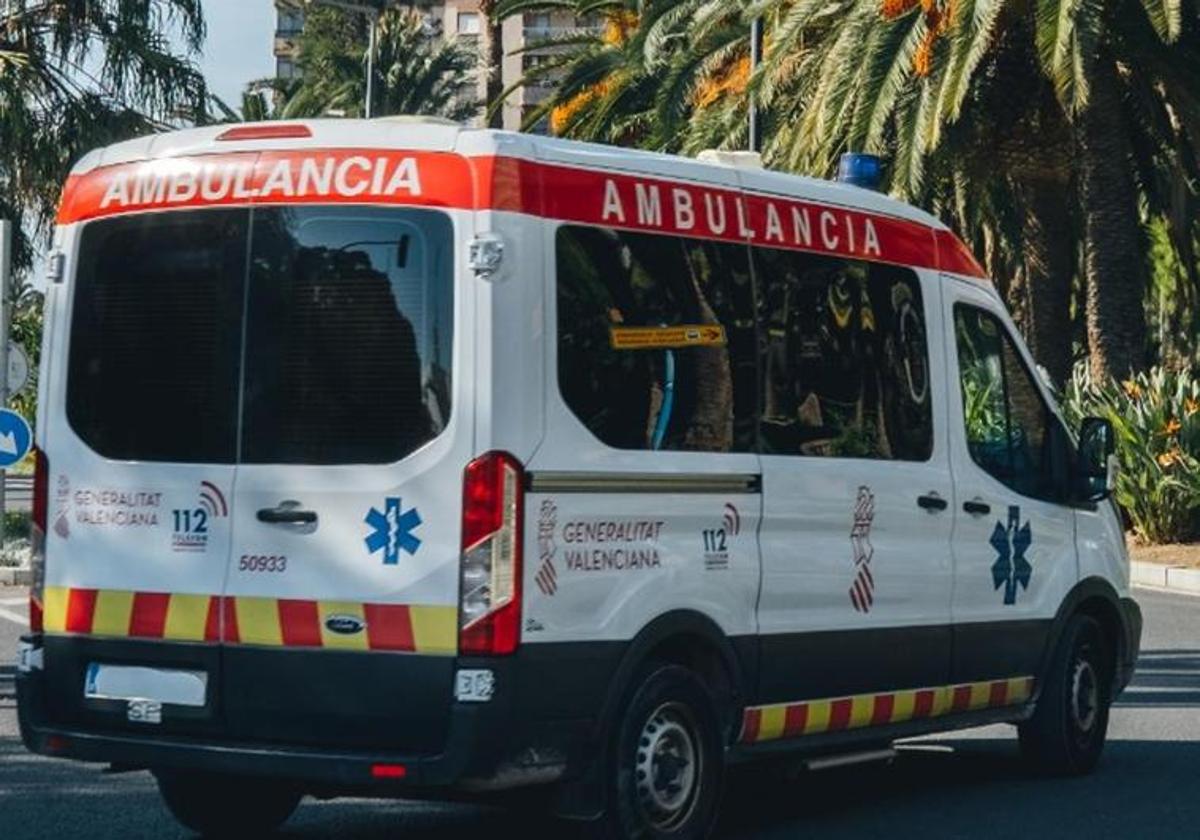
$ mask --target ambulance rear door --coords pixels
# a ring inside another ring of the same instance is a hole
[[[167,702],[157,710],[157,731],[197,732],[216,725],[220,627],[216,612],[229,558],[232,491],[236,457],[244,267],[249,237],[249,210],[221,208],[118,215],[86,221],[61,230],[67,281],[49,296],[48,318],[58,323],[47,348],[40,442],[50,469],[44,612],[49,713],[63,724],[138,728],[127,703],[131,697]]]
[[[468,297],[456,289],[456,253],[465,253],[473,225],[469,212],[404,206],[311,205],[254,208],[246,304],[241,437],[225,595],[224,707],[231,735],[267,740],[430,752],[441,749],[450,711],[457,632],[458,568],[462,473],[472,455],[469,347]]]

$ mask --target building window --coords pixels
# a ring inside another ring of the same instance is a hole
[[[458,34],[465,36],[478,36],[481,32],[481,22],[479,14],[474,12],[460,12],[458,15]]]
[[[300,9],[286,9],[280,8],[278,14],[277,35],[281,37],[295,37],[303,31],[304,15]]]
[[[277,59],[277,78],[287,80],[296,79],[299,75],[298,69],[294,60],[290,58],[282,57]]]
[[[524,24],[527,35],[531,35],[535,37],[549,37],[551,28],[551,17],[549,13],[526,13],[524,20]]]

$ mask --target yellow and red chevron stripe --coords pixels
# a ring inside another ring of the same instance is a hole
[[[1033,695],[1034,677],[1016,677],[1007,679],[846,697],[750,707],[744,711],[740,742],[748,744],[940,717],[944,715],[1021,704]]]
[[[453,655],[457,644],[457,608],[437,605],[408,605],[193,594],[140,592],[79,588],[46,587],[44,599],[44,627],[46,632],[140,639],[356,650],[376,650]],[[339,634],[327,630],[324,620],[332,615],[353,616],[364,622],[363,633]]]

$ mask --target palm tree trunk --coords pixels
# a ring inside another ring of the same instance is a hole
[[[1103,53],[1095,57],[1089,99],[1079,116],[1076,135],[1080,154],[1081,186],[1085,241],[1084,267],[1087,284],[1086,306],[1087,332],[1093,376],[1123,378],[1144,366],[1146,331],[1143,296],[1145,288],[1144,253],[1133,166],[1116,68],[1110,56]]]
[[[1055,385],[1061,387],[1070,376],[1072,361],[1071,323],[1070,318],[1071,288],[1075,262],[1068,197],[1064,191],[1066,184],[1055,180],[1042,179],[1021,185],[1022,201],[1022,239],[1026,297],[1023,323],[1024,333],[1037,362],[1045,368]]]
[[[502,129],[504,109],[503,104],[499,101],[504,90],[503,75],[503,21],[495,14],[496,0],[481,0],[479,6],[480,14],[484,17],[486,30],[485,54],[486,94],[487,106],[491,109],[488,121],[488,128]]]
[[[1070,312],[1072,282],[1075,271],[1075,241],[1070,197],[1072,138],[1070,127],[1052,89],[1038,71],[1027,20],[1016,20],[1005,28],[990,65],[983,70],[992,78],[984,104],[991,117],[992,137],[978,137],[976,166],[1003,171],[1020,219],[1020,268],[1007,278],[996,277],[997,285],[1009,304],[1037,362],[1045,368],[1056,385],[1063,385],[1070,373],[1073,351]]]

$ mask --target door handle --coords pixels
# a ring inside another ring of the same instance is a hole
[[[945,510],[948,506],[948,502],[934,491],[929,493],[919,496],[917,500],[918,506],[927,511],[934,512]]]
[[[989,514],[991,509],[989,505],[981,500],[975,499],[963,503],[963,510],[968,513],[975,516],[980,516]]]
[[[315,524],[319,517],[315,511],[301,509],[298,501],[284,501],[274,508],[264,508],[257,511],[257,521],[270,524]]]

